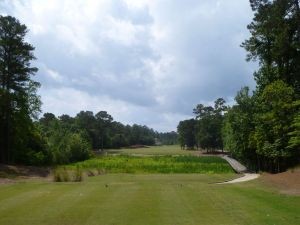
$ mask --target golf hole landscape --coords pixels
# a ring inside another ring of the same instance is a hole
[[[0,225],[300,225],[300,0],[0,0]]]
[[[289,171],[285,176],[288,181],[284,183],[274,175],[263,174],[257,179],[246,182],[230,184],[222,184],[222,182],[239,178],[242,174],[236,174],[229,164],[219,156],[207,156],[205,152],[181,150],[179,145],[146,148],[109,150],[102,154],[86,161],[60,166],[54,169],[43,177],[38,177],[34,168],[28,171],[26,179],[20,175],[26,168],[6,167],[6,172],[15,178],[10,182],[0,185],[0,224],[67,224],[135,225],[146,224],[152,225],[169,224],[188,224],[192,225],[209,224],[298,224],[300,220],[300,195],[299,183],[300,170]],[[298,181],[292,180],[291,173]]]

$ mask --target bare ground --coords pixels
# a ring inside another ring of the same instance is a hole
[[[295,168],[297,169],[292,169],[288,171],[281,173],[277,174],[273,174],[265,173],[261,176],[261,180],[265,183],[274,187],[278,189],[281,193],[293,195],[300,195],[300,168]]]
[[[50,168],[42,167],[26,166],[16,165],[12,165],[0,164],[0,185],[3,184],[13,183],[18,179],[27,179],[44,178],[48,178],[50,174],[51,170]]]

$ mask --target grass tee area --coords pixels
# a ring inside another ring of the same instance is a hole
[[[300,196],[280,194],[277,189],[268,185],[260,179],[245,183],[221,185],[214,183],[237,177],[222,159],[215,157],[193,157],[188,154],[174,157],[170,156],[146,156],[138,158],[129,155],[111,156],[110,152],[108,156],[104,156],[66,167],[71,168],[79,167],[84,170],[94,170],[106,168],[106,174],[88,177],[82,182],[64,182],[56,183],[49,180],[36,179],[32,180],[23,180],[13,183],[0,185],[0,224],[28,224],[91,225],[200,225],[204,224],[211,225],[253,224],[257,225],[274,224],[300,224]],[[127,155],[133,151],[144,151],[144,149],[135,150],[125,150]],[[160,153],[156,155],[170,155]],[[148,153],[151,149],[145,149]],[[152,149],[154,152],[160,149]],[[189,163],[193,166],[185,166]],[[160,151],[164,151],[163,147]]]

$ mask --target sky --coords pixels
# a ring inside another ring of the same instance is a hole
[[[0,0],[0,14],[14,16],[29,28],[26,40],[34,46],[37,59],[32,64],[40,69],[34,78],[42,84],[38,92],[41,97],[43,113],[51,112],[58,116],[64,114],[75,116],[81,109],[95,112],[106,111],[113,116],[114,120],[127,124],[141,124],[163,132],[175,130],[179,121],[193,117],[193,108],[200,103],[207,105],[212,104],[215,99],[222,97],[230,104],[234,104],[234,97],[240,88],[247,85],[252,89],[255,85],[252,75],[256,68],[256,64],[245,62],[246,52],[239,45],[250,36],[247,27],[253,17],[248,0],[104,0]]]

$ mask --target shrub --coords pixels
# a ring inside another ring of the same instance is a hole
[[[68,169],[65,167],[60,167],[55,169],[54,172],[54,181],[57,182],[79,182],[83,181],[84,178],[82,170],[78,167],[80,166],[76,166],[76,169]]]
[[[83,173],[81,169],[80,170],[79,166],[76,167],[75,175],[73,181],[75,182],[79,182],[83,181]]]
[[[87,159],[90,158],[91,154],[90,153],[91,146],[88,141],[85,140],[81,134],[77,133],[69,135],[68,140],[69,150],[70,156],[69,161],[72,162],[82,161]]]

